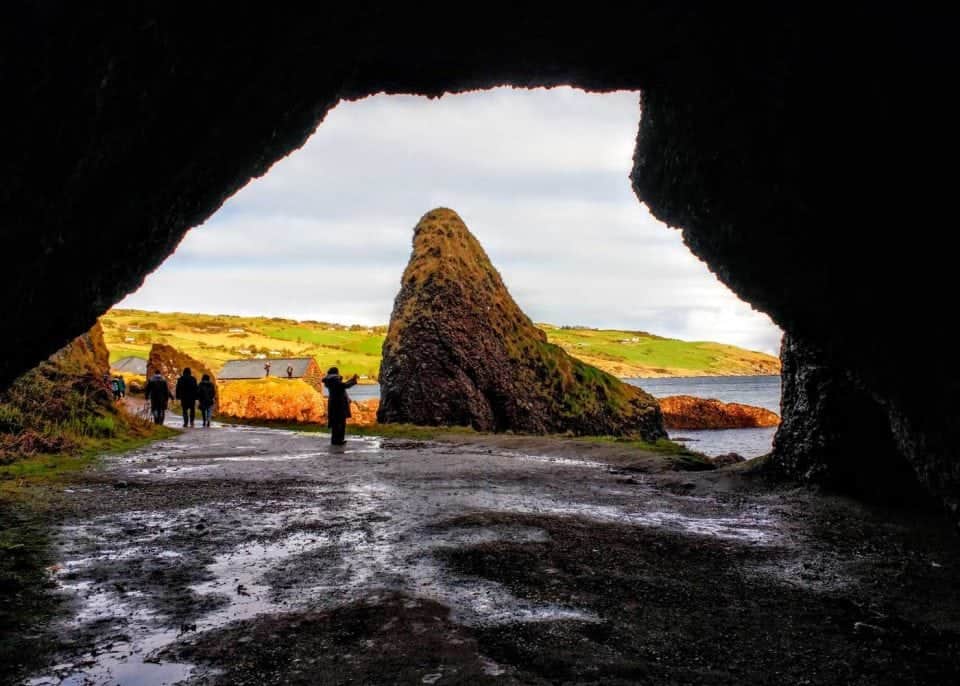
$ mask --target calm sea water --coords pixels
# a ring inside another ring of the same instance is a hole
[[[726,402],[735,402],[763,407],[779,414],[781,385],[779,376],[750,376],[746,377],[702,377],[680,378],[630,378],[623,381],[642,388],[656,397],[675,395],[688,395],[705,398],[712,398]],[[735,452],[749,458],[769,453],[776,428],[699,431],[674,431],[670,437],[682,442],[692,449],[710,455],[716,455]],[[348,392],[352,400],[379,398],[380,388],[377,384],[355,386]]]
[[[656,397],[675,395],[688,395],[759,406],[780,414],[781,381],[779,376],[750,376],[746,377],[706,377],[647,379],[643,378],[623,379],[628,383],[642,388]],[[758,457],[770,451],[776,427],[767,428],[716,430],[705,431],[675,430],[669,435],[672,439],[683,443],[693,450],[712,456],[734,452],[748,458]]]

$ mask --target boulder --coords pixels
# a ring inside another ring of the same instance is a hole
[[[713,429],[728,429],[770,427],[779,425],[780,417],[775,413],[764,408],[737,403],[725,403],[715,399],[707,399],[684,395],[663,397],[659,400],[665,426],[669,429],[688,429],[692,430]]]
[[[652,396],[568,355],[560,348],[547,342],[546,337],[518,307],[478,241],[454,211],[440,208],[426,213],[414,229],[413,250],[394,306],[384,347],[380,373],[381,401],[377,419],[382,423],[399,422],[426,425],[462,425],[485,431],[514,431],[534,433],[572,433],[578,435],[636,435],[652,441],[665,436],[659,407]]]
[[[147,379],[159,369],[162,375],[166,378],[172,389],[184,368],[190,368],[193,375],[199,381],[204,374],[208,374],[215,385],[217,381],[215,374],[201,362],[172,346],[155,342],[151,347],[148,359],[147,372]]]

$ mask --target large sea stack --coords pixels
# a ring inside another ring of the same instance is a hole
[[[636,435],[650,441],[665,437],[659,406],[652,396],[566,354],[562,349],[546,341],[546,337],[518,307],[478,241],[454,211],[438,208],[424,215],[414,230],[413,254],[404,273],[384,345],[380,374],[381,394],[378,422],[399,422],[426,425],[460,425],[486,431],[516,431],[532,433],[573,433],[579,435]]]

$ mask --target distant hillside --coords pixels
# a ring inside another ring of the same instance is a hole
[[[569,354],[618,377],[731,376],[756,375],[776,375],[780,373],[780,360],[776,357],[730,345],[712,342],[692,342],[660,337],[650,333],[565,327],[558,327],[548,324],[538,324],[547,334],[549,341],[565,349]]]
[[[335,365],[349,373],[356,372],[371,382],[377,378],[386,327],[345,326],[333,323],[260,317],[152,312],[133,310],[112,310],[100,318],[111,361],[127,356],[148,357],[152,343],[169,344],[203,362],[217,373],[226,360],[265,355],[269,357],[314,356],[323,369]],[[549,342],[556,344],[575,357],[618,377],[709,376],[779,374],[779,358],[719,343],[683,341],[665,338],[642,332],[559,327],[547,324],[537,324],[546,332]]]

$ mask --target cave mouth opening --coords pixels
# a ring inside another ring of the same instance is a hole
[[[410,250],[411,230],[422,214],[439,205],[456,210],[483,246],[522,309],[536,322],[647,333],[690,341],[717,341],[777,355],[781,331],[723,286],[683,244],[681,235],[655,219],[635,197],[629,177],[640,118],[639,93],[632,91],[597,94],[563,86],[551,89],[498,88],[430,99],[414,96],[383,95],[343,102],[330,111],[306,143],[229,198],[205,223],[189,232],[169,259],[117,307],[136,310],[270,317],[327,322],[371,328],[386,325]],[[356,356],[325,346],[312,349],[296,337],[283,345],[241,340],[239,332],[212,354],[215,363],[247,356],[314,355],[321,366],[350,367]],[[114,356],[144,355],[143,346],[153,342],[186,343],[162,332],[107,332]],[[676,355],[674,371],[705,362]],[[580,354],[589,353],[590,342],[579,342]],[[779,412],[779,380],[772,408]],[[648,365],[656,376],[671,370]]]

